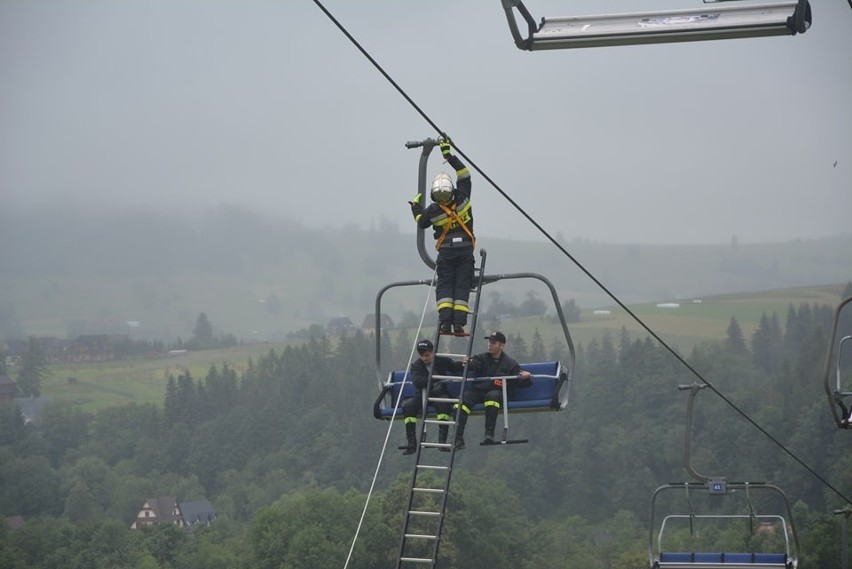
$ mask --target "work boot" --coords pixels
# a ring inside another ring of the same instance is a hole
[[[465,448],[465,442],[463,436],[467,419],[467,414],[457,408],[457,425],[455,431],[455,435],[454,446],[455,450],[461,450]]]
[[[451,324],[449,323],[441,323],[440,326],[440,333],[443,334],[450,334],[451,332]]]
[[[465,335],[465,331],[464,326],[459,324],[455,324],[454,326],[454,330],[453,331],[455,335]]]
[[[439,435],[438,442],[441,444],[446,444],[448,436],[448,425],[440,425],[439,428]],[[440,451],[449,453],[450,449],[445,447],[440,447]]]
[[[494,433],[493,429],[488,430],[488,428],[485,432],[483,443],[487,445],[494,444]]]
[[[494,444],[494,434],[499,411],[495,406],[490,406],[486,408],[485,419],[485,433],[484,444]]]
[[[402,454],[405,455],[410,455],[415,453],[417,449],[417,442],[415,428],[415,423],[406,424],[407,445]]]

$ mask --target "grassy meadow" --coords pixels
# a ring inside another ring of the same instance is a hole
[[[159,359],[141,359],[93,364],[62,364],[49,367],[52,373],[42,384],[43,395],[55,401],[72,403],[87,411],[131,403],[162,403],[168,377],[188,370],[195,379],[204,377],[211,365],[221,366],[226,364],[240,372],[245,370],[250,359],[284,347],[285,343],[256,343],[220,350],[192,352]],[[795,288],[754,293],[713,296],[700,299],[684,299],[665,302],[680,304],[676,307],[658,307],[656,302],[628,307],[665,341],[685,354],[700,342],[724,340],[731,317],[735,317],[749,341],[763,314],[776,314],[783,328],[790,304],[796,307],[803,303],[837,305],[845,284],[844,285]],[[569,327],[575,345],[584,345],[608,332],[617,340],[623,327],[633,339],[647,337],[647,333],[622,307],[609,307],[610,314],[595,314],[593,310],[584,310],[580,322]],[[529,344],[537,328],[549,349],[553,342],[562,340],[561,328],[549,316],[512,319],[499,324],[506,333],[521,335]],[[487,323],[481,322],[477,334],[485,335]],[[364,378],[366,385],[374,386],[374,377]],[[484,343],[474,343],[474,350],[484,348]],[[416,330],[406,330],[410,337],[414,337]],[[403,368],[406,362],[401,362],[393,368]],[[400,332],[390,331],[393,338]]]

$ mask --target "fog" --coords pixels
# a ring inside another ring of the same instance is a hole
[[[813,28],[799,36],[526,53],[516,48],[497,0],[364,2],[329,0],[323,3],[422,111],[491,179],[550,234],[611,243],[729,243],[734,236],[742,243],[818,238],[847,232],[852,203],[852,11],[844,0],[813,0]],[[369,227],[381,220],[413,225],[406,202],[415,194],[419,152],[403,147],[406,140],[438,136],[425,119],[368,61],[313,2],[158,0],[43,2],[7,0],[0,5],[0,187],[6,208],[70,204],[96,209],[141,206],[172,212],[196,212],[225,203],[285,215],[311,227]],[[478,234],[534,241],[542,237],[478,172],[474,172],[474,209]],[[701,6],[700,1],[529,0],[526,4],[535,17],[614,11]],[[436,152],[430,163],[429,175],[442,168]]]

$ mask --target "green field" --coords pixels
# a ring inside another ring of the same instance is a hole
[[[50,366],[51,375],[42,382],[42,394],[54,401],[72,403],[87,411],[95,411],[103,408],[131,403],[162,403],[169,375],[177,376],[187,371],[196,379],[203,378],[212,365],[220,367],[226,364],[239,372],[245,371],[250,358],[255,360],[272,349],[280,350],[285,344],[258,343],[226,349],[191,352],[175,356],[153,359],[143,359],[87,364],[60,364]]]
[[[87,411],[135,402],[161,404],[169,375],[175,376],[188,370],[195,379],[203,378],[212,364],[220,367],[226,364],[240,372],[245,369],[250,358],[256,359],[270,350],[280,350],[285,343],[257,343],[221,350],[191,352],[173,357],[90,364],[66,364],[50,366],[52,375],[43,382],[42,389],[44,395],[55,401],[72,403]],[[629,308],[669,344],[685,353],[700,342],[724,340],[731,317],[736,318],[747,340],[751,337],[763,314],[776,314],[783,327],[790,304],[798,308],[801,303],[836,305],[845,285],[836,285],[767,291],[759,293],[715,296],[701,299],[685,299],[666,302],[679,303],[677,308],[657,307],[657,303],[640,304]],[[624,327],[633,339],[648,337],[647,332],[621,308],[616,306],[606,315],[594,314],[592,310],[583,311],[581,322],[569,326],[575,345],[586,345],[594,338],[600,338],[607,330],[616,341]],[[548,317],[515,318],[501,323],[503,330],[510,334],[520,334],[529,344],[537,328],[549,349],[554,340],[562,340],[561,328]],[[416,331],[408,330],[409,336],[413,337]],[[398,332],[393,330],[391,334],[394,338]]]

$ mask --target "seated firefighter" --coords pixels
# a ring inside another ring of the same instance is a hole
[[[433,375],[446,375],[452,372],[461,372],[464,366],[461,361],[456,361],[444,356],[435,356],[432,342],[426,338],[417,343],[419,358],[412,363],[410,369],[414,386],[417,388],[417,394],[403,401],[402,406],[407,439],[407,445],[403,451],[403,455],[415,454],[417,448],[416,425],[418,418],[422,413],[423,392],[426,388],[429,380],[429,370],[432,365]],[[440,421],[451,421],[452,404],[444,402],[435,402],[434,406],[436,410],[436,419]],[[451,397],[444,382],[433,379],[429,393],[430,397],[447,398]],[[447,443],[448,425],[440,425],[438,443]]]
[[[488,351],[473,356],[466,361],[468,367],[467,378],[499,378],[471,382],[464,392],[462,405],[456,411],[458,421],[454,445],[457,450],[465,449],[465,442],[463,436],[467,419],[475,405],[482,403],[485,408],[485,432],[483,444],[493,444],[497,418],[503,403],[503,381],[507,382],[507,394],[510,399],[518,387],[528,387],[531,383],[531,373],[520,369],[520,365],[503,350],[506,343],[506,337],[502,332],[496,331],[485,337],[488,341]]]

